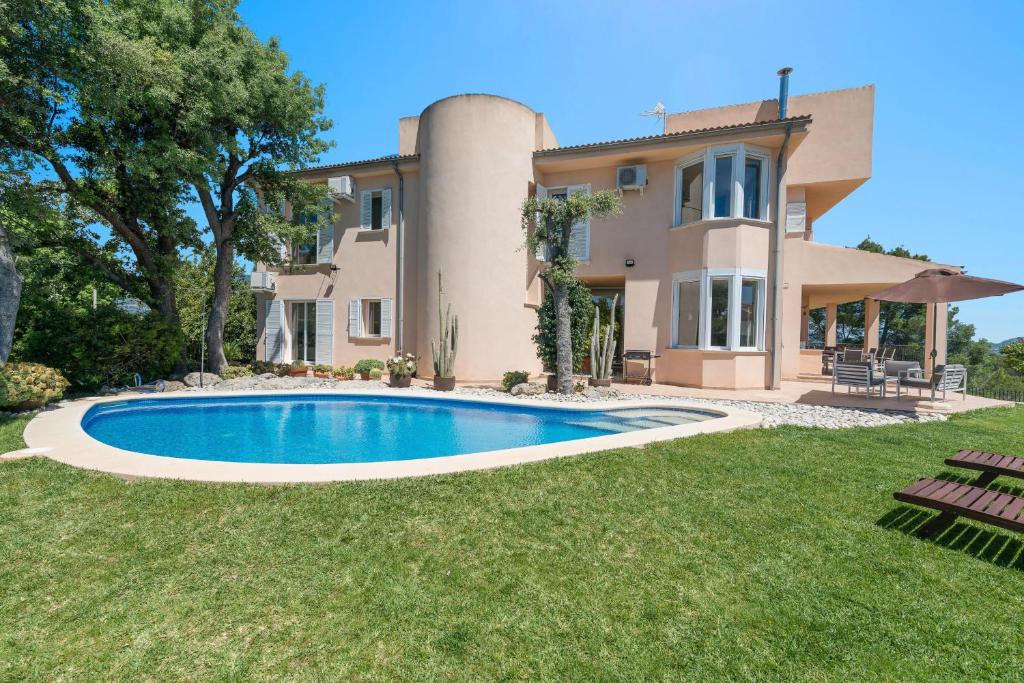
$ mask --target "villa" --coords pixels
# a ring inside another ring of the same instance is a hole
[[[438,338],[438,276],[442,277],[443,295],[460,317],[460,347],[454,372],[460,381],[491,381],[509,370],[542,371],[532,339],[543,292],[543,255],[526,252],[520,218],[520,204],[530,195],[553,197],[608,189],[622,193],[622,215],[573,227],[572,245],[580,277],[600,299],[619,295],[622,325],[619,349],[652,352],[654,382],[704,388],[765,389],[820,368],[820,352],[806,348],[810,310],[827,309],[826,343],[835,344],[837,304],[866,299],[865,346],[878,346],[879,306],[867,296],[936,265],[817,242],[814,224],[871,177],[874,88],[870,86],[788,97],[788,74],[782,72],[781,98],[666,115],[662,134],[561,147],[545,116],[516,101],[492,95],[457,95],[432,103],[419,115],[398,120],[398,155],[308,168],[300,173],[308,182],[328,184],[333,193],[335,224],[320,227],[315,243],[284,246],[287,263],[279,269],[258,265],[251,282],[258,293],[259,354],[266,360],[349,365],[364,357],[386,358],[401,350],[429,359],[431,338]],[[932,348],[933,326],[937,331],[938,364],[945,359],[945,306],[939,306],[937,321],[928,307],[925,348]],[[423,362],[420,375],[431,375],[430,362]]]

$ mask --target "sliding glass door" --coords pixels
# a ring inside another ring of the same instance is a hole
[[[293,302],[292,307],[292,359],[311,363],[315,362],[316,326],[316,302]]]

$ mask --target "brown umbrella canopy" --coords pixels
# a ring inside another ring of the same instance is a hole
[[[1009,282],[971,276],[948,269],[938,268],[924,270],[908,281],[869,295],[873,299],[911,303],[944,303],[1002,295],[1007,293],[1024,290],[1024,286]]]

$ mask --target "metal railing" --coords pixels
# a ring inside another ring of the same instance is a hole
[[[968,383],[968,394],[974,396],[1018,403],[1024,403],[1024,390],[1014,389],[978,389],[972,388]]]

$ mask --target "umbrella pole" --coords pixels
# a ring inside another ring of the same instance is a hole
[[[931,351],[931,371],[933,375],[936,367],[937,349],[937,302],[933,302],[933,347]]]

